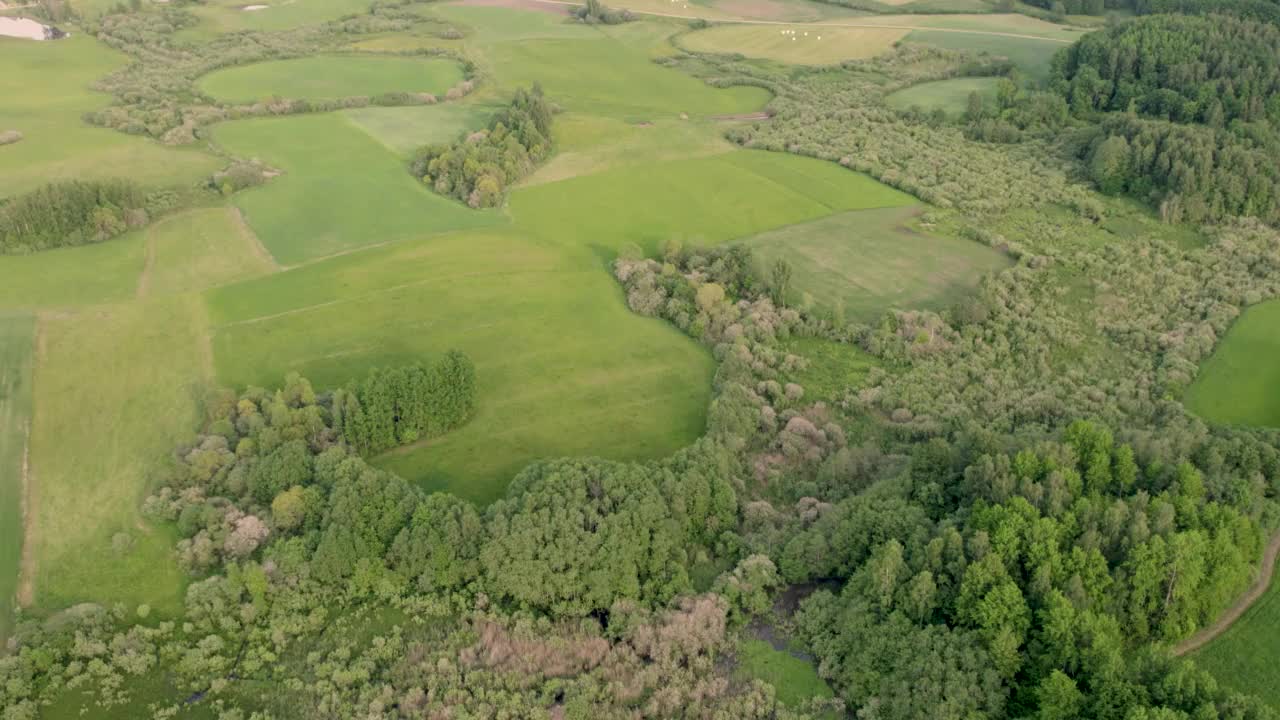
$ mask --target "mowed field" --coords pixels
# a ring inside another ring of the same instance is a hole
[[[477,212],[457,202],[435,194],[409,175],[401,158],[339,114],[320,114],[294,117],[253,119],[217,126],[214,138],[236,153],[259,158],[285,172],[266,185],[238,194],[234,201],[271,254],[283,265],[295,264],[375,244],[453,230],[482,227],[501,222],[500,216],[494,211]]]
[[[12,196],[53,180],[92,179],[126,176],[145,184],[192,183],[218,169],[223,164],[211,155],[192,148],[177,149],[108,129],[91,127],[80,120],[83,113],[105,107],[110,97],[89,91],[89,84],[126,63],[126,57],[78,31],[69,39],[55,43],[0,38],[0,131],[19,130],[25,137],[18,143],[0,147],[0,197]]]
[[[291,98],[332,99],[353,96],[372,96],[395,92],[442,94],[463,78],[461,67],[453,60],[437,58],[360,55],[321,56],[257,63],[223,69],[210,74],[201,79],[199,86],[202,91],[220,100],[250,102],[278,96]]]
[[[27,436],[31,411],[31,380],[35,325],[33,317],[27,314],[0,314],[0,646],[10,632],[13,604],[17,592],[23,537],[23,502]]]
[[[913,206],[850,212],[757,235],[745,241],[762,268],[768,268],[779,258],[787,260],[793,267],[792,300],[798,303],[806,292],[827,308],[842,302],[847,318],[871,321],[888,307],[942,309],[972,291],[981,275],[1010,266],[1008,258],[987,247],[966,240],[929,234],[913,227],[911,221],[920,208]]]
[[[1225,632],[1192,656],[1198,666],[1210,672],[1223,686],[1239,692],[1258,696],[1275,710],[1280,711],[1280,667],[1274,662],[1280,651],[1280,633],[1276,632],[1280,624],[1280,583],[1273,581],[1268,590]]]
[[[971,93],[978,93],[989,106],[993,105],[996,97],[997,78],[979,77],[977,78],[959,78],[923,83],[899,90],[887,96],[885,100],[889,106],[899,109],[919,108],[927,112],[939,109],[954,117],[963,114],[966,110]]]
[[[1248,308],[1234,323],[1209,359],[1201,365],[1200,373],[1184,397],[1184,402],[1191,411],[1215,424],[1280,427],[1280,340],[1280,300],[1272,300]]]
[[[845,28],[829,27],[811,28],[803,25],[781,26],[741,25],[727,24],[693,32],[678,39],[679,44],[691,51],[726,54],[740,54],[748,57],[769,59],[792,64],[819,65],[835,64],[847,60],[870,58],[888,51],[895,43],[907,34],[910,30],[893,28]]]

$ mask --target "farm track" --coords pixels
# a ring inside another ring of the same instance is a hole
[[[635,14],[686,20],[697,20],[702,19],[715,22],[776,26],[794,26],[842,28],[915,30],[988,36],[1045,41],[1068,45],[1075,40],[1044,37],[1038,35],[938,27],[921,25],[901,25],[835,22],[792,22],[767,20],[733,19],[721,20],[702,18],[698,16],[656,12],[619,7]],[[580,6],[583,4],[566,0],[528,0],[526,1],[566,6]]]
[[[36,492],[34,475],[30,466],[31,432],[35,419],[36,409],[33,404],[27,426],[23,454],[21,476],[21,503],[23,527],[23,537],[15,599],[18,607],[27,608],[35,603],[35,577],[37,569],[36,542]],[[32,385],[46,353],[45,344],[44,319],[37,314],[35,331],[34,354],[32,361]]]
[[[1259,578],[1251,588],[1247,591],[1211,625],[1203,629],[1174,647],[1173,652],[1174,656],[1183,656],[1201,648],[1224,633],[1268,590],[1273,577],[1277,557],[1280,553],[1280,532],[1277,532],[1271,539],[1265,551]]]

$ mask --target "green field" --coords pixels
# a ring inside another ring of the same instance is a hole
[[[342,111],[343,116],[397,155],[408,157],[414,150],[429,144],[450,142],[466,132],[484,127],[493,111],[492,107],[470,103],[449,102],[430,106],[370,107]]]
[[[233,151],[260,158],[285,172],[266,185],[237,195],[234,201],[268,250],[281,264],[290,265],[370,245],[446,231],[487,226],[502,221],[494,211],[478,212],[435,194],[408,174],[401,159],[338,113],[279,118],[256,119],[225,124],[216,129],[215,138]]]
[[[1034,38],[1007,37],[923,30],[913,30],[904,40],[952,50],[959,50],[980,54],[985,53],[993,56],[1006,57],[1031,78],[1042,82],[1048,79],[1053,56],[1066,46],[1062,43]]]
[[[1202,364],[1199,374],[1183,399],[1188,409],[1214,424],[1280,427],[1280,363],[1275,361],[1280,355],[1280,300],[1271,300],[1246,309],[1230,328],[1208,360]]]
[[[23,479],[28,428],[31,414],[31,378],[34,344],[34,320],[29,314],[0,314],[0,647],[11,629],[13,602],[17,589],[23,538]]]
[[[786,352],[804,357],[808,363],[804,369],[784,374],[783,381],[799,384],[804,390],[804,401],[822,401],[832,404],[841,400],[846,389],[859,386],[870,370],[880,364],[875,357],[850,344],[839,343],[821,338],[795,337],[782,344],[782,349]]]
[[[895,92],[886,97],[886,103],[891,107],[902,110],[918,107],[927,113],[939,109],[954,117],[960,116],[966,111],[970,94],[977,92],[989,106],[995,102],[998,78],[979,77],[977,78],[957,78],[914,85]]]
[[[828,698],[833,696],[833,692],[826,682],[820,678],[812,662],[796,656],[785,650],[778,650],[764,640],[753,639],[743,642],[737,655],[739,675],[762,680],[773,685],[777,692],[777,699],[783,704],[794,710],[812,698]]]
[[[1008,259],[988,247],[966,240],[929,234],[910,225],[919,208],[903,207],[846,213],[757,235],[745,241],[763,268],[769,267],[777,258],[785,258],[793,267],[792,293],[794,302],[800,302],[806,292],[829,309],[841,301],[848,318],[870,322],[888,307],[942,309],[972,291],[981,275],[1009,266]]]
[[[1256,695],[1275,709],[1280,710],[1280,669],[1274,661],[1280,651],[1280,633],[1275,632],[1280,625],[1280,583],[1273,581],[1268,590],[1226,631],[1192,656],[1198,666],[1210,672],[1223,686],[1242,693]]]
[[[349,15],[367,11],[369,4],[363,0],[208,0],[192,7],[192,11],[200,18],[200,23],[193,27],[184,29],[177,34],[180,39],[193,42],[200,42],[222,33],[249,30],[282,30],[294,27],[317,24]],[[247,11],[240,8],[255,4],[268,6],[263,9]]]
[[[910,196],[832,163],[791,155],[758,151],[737,151],[703,158],[627,166],[593,175],[519,189],[508,201],[515,223],[548,240],[592,247],[607,258],[628,245],[635,245],[653,255],[665,240],[676,238],[692,245],[708,245],[750,235],[768,229],[811,220],[844,210],[905,205],[915,202]]]
[[[435,58],[357,55],[343,56],[320,56],[249,64],[216,71],[202,78],[198,87],[204,92],[223,101],[248,102],[278,97],[317,99],[333,99],[352,96],[373,96],[387,93],[400,92],[441,94],[463,79],[462,70],[453,60]]]
[[[145,266],[145,240],[141,232],[133,232],[104,243],[52,250],[21,256],[0,256],[0,308],[37,308],[58,307],[124,300],[134,296],[139,276]]]
[[[0,198],[24,192],[49,181],[73,179],[98,179],[126,176],[146,185],[193,182],[221,167],[221,161],[199,150],[167,148],[149,140],[108,129],[88,126],[81,119],[82,114],[108,105],[109,97],[89,91],[89,84],[124,64],[127,57],[77,31],[71,39],[52,43],[0,38],[0,132],[11,129],[24,133],[23,141],[0,147]]]
[[[888,51],[894,43],[907,34],[909,30],[890,28],[838,28],[832,27],[808,28],[803,25],[785,26],[738,25],[727,24],[693,32],[680,38],[679,44],[691,51],[728,54],[737,53],[748,57],[770,59],[792,64],[822,65],[838,63],[847,60],[870,58]]]

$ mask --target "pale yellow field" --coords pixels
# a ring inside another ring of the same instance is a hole
[[[888,50],[910,31],[896,28],[853,28],[758,25],[723,25],[692,33],[678,39],[682,45],[691,51],[719,53],[739,53],[748,57],[771,59],[787,63],[814,65],[834,64],[846,60],[871,58]]]

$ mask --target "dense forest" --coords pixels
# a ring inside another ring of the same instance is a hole
[[[553,148],[551,134],[552,108],[537,85],[530,90],[518,89],[511,103],[490,120],[488,129],[471,133],[451,144],[425,147],[417,152],[411,164],[411,172],[438,193],[456,198],[474,208],[491,207],[500,204],[509,186],[532,172],[536,165],[550,154]]]
[[[52,183],[7,201],[0,199],[0,253],[23,253],[100,241],[116,236],[131,228],[140,227],[148,223],[148,196],[138,184],[126,180],[105,181],[69,181]]]

